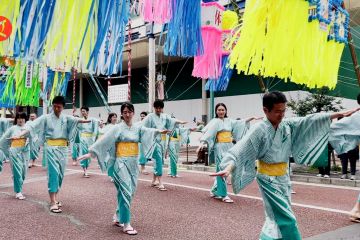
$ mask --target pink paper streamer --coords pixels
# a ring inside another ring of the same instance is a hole
[[[172,17],[171,0],[139,0],[139,11],[145,22],[152,22],[160,24],[168,23]]]
[[[204,47],[204,54],[200,56],[196,56],[194,59],[194,68],[191,76],[207,79],[209,78],[213,79],[217,79],[221,76],[222,62],[222,32],[214,27],[205,26],[207,27],[202,27],[202,35]]]

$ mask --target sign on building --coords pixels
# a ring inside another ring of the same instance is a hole
[[[128,85],[126,84],[122,84],[118,85],[113,85],[108,87],[108,103],[119,103],[128,101]]]
[[[26,66],[26,71],[25,86],[27,88],[31,88],[32,86],[32,82],[33,70],[33,66],[32,62],[28,62]]]

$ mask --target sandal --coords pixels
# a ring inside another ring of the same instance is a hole
[[[113,221],[114,226],[120,227],[124,227],[124,224],[122,224],[118,221]]]
[[[127,229],[123,229],[123,232],[129,235],[137,235],[137,231],[132,227],[131,227]]]
[[[158,189],[161,191],[167,191],[167,189],[162,185],[163,186],[159,186]]]
[[[15,198],[19,200],[23,200],[27,198],[21,193],[16,193]]]
[[[62,203],[59,201],[55,203],[57,204],[56,205],[60,208],[62,207]]]
[[[360,223],[360,218],[358,218],[351,216],[350,219],[350,221],[357,223]]]
[[[90,176],[86,173],[87,174],[83,174],[83,177],[86,178],[90,178]]]
[[[151,183],[151,187],[158,187],[159,184],[157,183]]]
[[[233,203],[234,201],[230,198],[227,196],[223,198],[222,197],[222,201],[226,203]]]
[[[50,210],[50,212],[55,213],[61,213],[62,211],[57,204],[53,204],[55,205],[51,205]]]

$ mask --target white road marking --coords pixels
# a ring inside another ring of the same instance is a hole
[[[344,214],[349,215],[349,213],[351,212],[338,209],[330,208],[306,204],[304,204],[292,202],[292,206],[294,206],[312,209],[324,211],[328,212]],[[169,186],[172,186],[184,188],[193,190],[197,190],[206,192],[210,192],[210,189],[185,185],[172,183],[164,182],[163,183]],[[258,200],[262,201],[262,198],[260,197],[249,195],[241,194],[237,194],[229,193],[229,195],[234,196],[241,197],[249,199]],[[88,173],[96,175],[107,175],[107,174],[96,172],[92,172],[88,171]],[[151,180],[138,178],[140,179],[137,180],[144,182],[151,182]],[[74,171],[83,172],[80,170],[70,169]]]

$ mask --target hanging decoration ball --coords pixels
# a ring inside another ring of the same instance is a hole
[[[227,10],[223,12],[222,21],[222,29],[224,30],[228,30],[232,29],[238,24],[239,18],[236,12],[228,10]]]
[[[0,42],[3,41],[4,41],[9,38],[12,32],[12,26],[11,21],[7,18],[3,16],[0,16]]]

